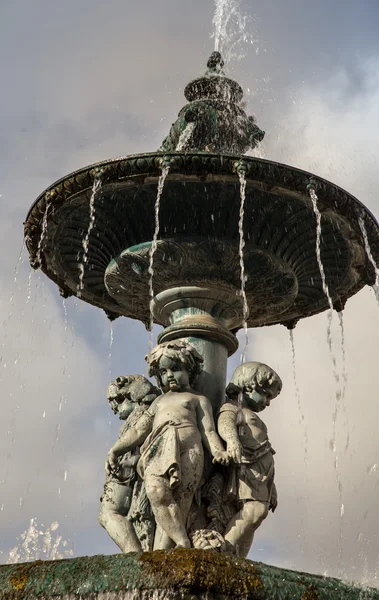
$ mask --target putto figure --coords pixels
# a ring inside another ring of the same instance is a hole
[[[150,508],[144,487],[137,474],[136,469],[140,454],[137,446],[121,457],[116,470],[107,473],[106,480],[100,506],[99,521],[113,540],[124,553],[151,549],[152,543],[148,538],[153,536],[154,526]],[[126,377],[119,377],[108,385],[107,397],[114,414],[118,414],[120,419],[126,421],[119,432],[118,440],[135,424],[150,405],[161,392],[141,375],[130,375]],[[142,507],[143,514],[134,527],[130,518],[131,510],[131,505]]]
[[[234,504],[237,511],[226,526],[224,537],[228,548],[239,556],[246,557],[252,544],[255,531],[266,517],[270,508],[273,512],[277,505],[277,496],[274,481],[274,452],[269,441],[266,426],[256,413],[263,411],[282,390],[281,378],[267,365],[256,362],[248,362],[237,367],[226,390],[228,401],[221,407],[218,419],[218,432],[227,445],[228,456],[234,464],[229,467],[225,492],[225,500]]]
[[[138,466],[138,470],[144,480],[148,497],[150,501],[157,525],[154,549],[171,547],[174,543],[177,547],[192,547],[187,531],[187,518],[194,496],[198,492],[203,473],[204,455],[203,444],[212,455],[214,461],[227,464],[228,456],[216,431],[210,401],[203,395],[195,391],[192,387],[201,371],[202,358],[193,346],[181,340],[176,340],[158,345],[146,358],[149,365],[149,375],[154,375],[164,393],[156,399],[135,425],[128,430],[116,443],[108,454],[107,465],[108,472],[117,472],[120,455],[141,444],[141,456]]]

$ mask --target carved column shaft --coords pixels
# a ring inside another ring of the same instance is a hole
[[[193,344],[204,359],[203,371],[195,387],[207,396],[211,402],[215,413],[223,399],[226,381],[227,358],[237,350],[238,344],[236,336],[229,330],[240,326],[242,317],[242,310],[236,310],[236,290],[220,286],[211,285],[207,286],[185,286],[166,290],[155,297],[152,304],[152,310],[155,318],[167,326],[158,337],[159,343],[175,339],[182,339]]]

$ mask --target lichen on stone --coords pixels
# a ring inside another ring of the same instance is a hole
[[[317,591],[314,587],[315,586],[310,586],[310,587],[301,598],[301,600],[320,600],[320,597]]]
[[[190,549],[177,549],[173,551],[157,551],[150,553],[143,553],[138,560],[143,563],[145,572],[156,579],[158,585],[168,588],[189,588],[201,591],[215,592],[238,597],[264,587],[253,564],[243,560],[210,550]]]

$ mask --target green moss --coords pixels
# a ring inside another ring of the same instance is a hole
[[[138,559],[143,564],[145,572],[156,580],[158,586],[165,588],[182,588],[226,594],[248,594],[264,587],[253,563],[212,551],[208,551],[197,549],[177,549],[172,551],[158,551],[142,554]]]
[[[251,600],[328,600],[379,600],[379,590],[361,588],[332,578],[291,571],[211,551],[192,549],[176,549],[139,554],[81,557],[57,561],[37,561],[33,563],[0,565],[0,600],[59,599],[66,596],[83,600],[95,600],[99,594],[117,593],[122,597],[128,592],[149,596],[155,590],[166,591],[174,597],[197,598],[203,594],[210,599],[224,599],[244,598]]]
[[[9,574],[9,587],[10,589],[9,600],[15,600],[24,597],[22,593],[27,585],[29,578],[33,577],[33,571],[40,565],[44,562],[38,559],[36,562],[30,563],[18,564],[14,565],[12,569]]]
[[[320,597],[316,589],[312,586],[305,592],[305,593],[301,598],[301,600],[320,600]]]

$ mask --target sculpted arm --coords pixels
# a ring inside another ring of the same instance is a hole
[[[221,410],[218,419],[218,432],[222,439],[226,442],[228,455],[234,462],[239,463],[241,462],[242,448],[238,435],[237,422],[237,414],[234,406],[230,404],[230,410],[228,410],[227,405],[224,405],[224,410]]]
[[[197,411],[197,417],[199,429],[201,433],[204,444],[213,456],[215,461],[224,464],[228,464],[228,458],[220,438],[216,431],[210,401],[204,396],[199,396]]]
[[[118,467],[118,457],[124,454],[133,448],[142,444],[151,430],[154,417],[153,408],[154,402],[149,410],[144,413],[134,426],[127,430],[123,436],[119,439],[116,442],[109,452],[107,456],[105,467],[107,472],[109,473],[117,471]]]

